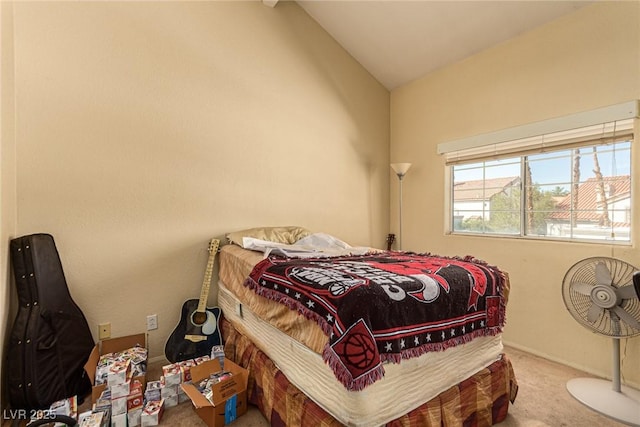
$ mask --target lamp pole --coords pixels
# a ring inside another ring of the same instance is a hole
[[[405,175],[411,166],[411,163],[392,163],[390,166],[395,172],[398,177],[399,181],[399,227],[398,246],[399,250],[402,250],[402,182]]]

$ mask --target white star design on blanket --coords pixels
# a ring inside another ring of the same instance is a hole
[[[392,350],[392,343],[388,342],[387,341],[385,348],[385,349],[387,352],[391,352]]]
[[[315,304],[315,302],[310,300],[305,304],[311,309],[312,308],[314,308]]]
[[[331,322],[333,321],[333,317],[329,312],[326,317],[328,322],[332,323]]]
[[[417,346],[419,345],[419,338],[417,335],[414,340],[414,345]]]
[[[456,329],[452,329],[451,331],[451,335],[452,337],[456,335],[455,330]]]
[[[431,340],[431,334],[427,334],[426,339],[427,342],[431,342],[432,338]]]
[[[300,299],[301,298],[301,294],[298,292],[296,292],[294,296],[295,296],[296,299]]]
[[[400,343],[400,347],[401,349],[405,348],[405,343],[404,339],[401,339]]]

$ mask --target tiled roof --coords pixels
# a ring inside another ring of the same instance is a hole
[[[597,222],[600,218],[599,208],[597,198],[597,180],[594,176],[581,184],[578,189],[577,221]],[[608,203],[630,197],[631,183],[629,174],[624,176],[604,177],[603,179],[605,187],[606,199]],[[571,193],[562,199],[556,206],[557,211],[549,215],[547,219],[564,220],[569,221],[570,217],[571,199]]]
[[[520,179],[519,177],[505,177],[503,178],[498,178],[482,180],[476,180],[456,182],[454,184],[454,201],[472,201],[489,200],[495,195],[504,191],[506,188],[518,183]]]

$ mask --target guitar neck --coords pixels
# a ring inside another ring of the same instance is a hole
[[[215,257],[217,253],[219,245],[219,240],[215,239],[211,239],[209,246],[209,256],[205,272],[198,306],[197,311],[204,313],[206,309],[212,276],[213,269]]]

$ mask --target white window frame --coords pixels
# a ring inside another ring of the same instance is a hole
[[[621,130],[632,136],[638,135],[640,101],[635,100],[629,102],[517,127],[439,144],[437,148],[439,154],[443,155],[446,161],[445,174],[446,195],[445,206],[445,234],[468,235],[482,237],[507,237],[523,239],[557,240],[586,243],[591,242],[598,243],[632,245],[633,233],[632,229],[628,240],[612,240],[538,236],[524,234],[522,225],[520,234],[481,233],[454,231],[453,216],[453,164],[466,163],[477,163],[491,158],[512,157],[521,157],[532,154],[575,146],[589,147],[599,144],[604,138],[620,136]],[[521,205],[521,214],[524,215],[524,205]],[[632,183],[632,201],[635,196]],[[620,123],[625,123],[622,127],[627,129],[620,129]]]

